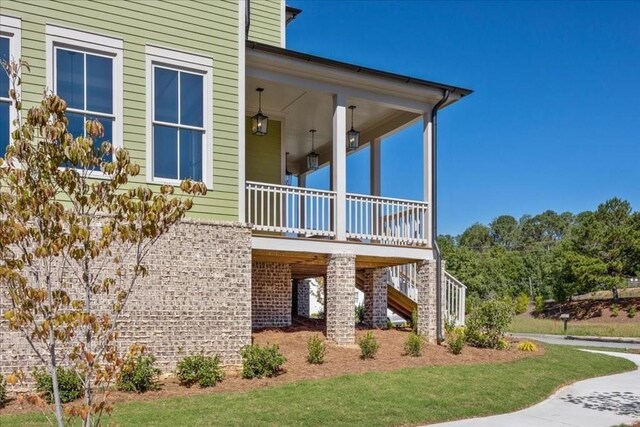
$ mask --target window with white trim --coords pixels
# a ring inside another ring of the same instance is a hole
[[[122,40],[48,25],[47,30],[47,74],[48,86],[67,103],[68,129],[74,137],[87,136],[84,124],[88,120],[97,120],[104,126],[104,135],[93,142],[97,150],[103,141],[110,141],[114,147],[121,147],[123,142],[122,121]],[[111,161],[110,157],[104,160]]]
[[[147,113],[148,119],[147,174],[150,181],[155,182],[175,184],[184,179],[203,181],[210,186],[212,178],[212,169],[210,160],[212,149],[212,116],[211,103],[212,91],[211,60],[205,57],[149,46],[147,46]]]
[[[16,117],[16,113],[12,105],[12,101],[9,97],[10,83],[9,78],[5,72],[4,69],[0,68],[0,157],[4,157],[11,140],[12,122]],[[6,16],[0,16],[0,61],[8,64],[11,60],[19,61],[21,54],[20,50],[21,24],[20,19]],[[17,87],[18,95],[20,87]]]

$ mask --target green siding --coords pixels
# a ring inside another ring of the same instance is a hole
[[[151,44],[209,57],[213,59],[213,176],[213,188],[206,196],[196,198],[190,217],[223,220],[237,220],[238,196],[238,14],[238,1],[204,1],[158,0],[152,1],[122,0],[62,1],[42,0],[38,1],[2,0],[1,14],[22,18],[22,56],[31,64],[31,72],[23,75],[22,94],[26,109],[38,102],[46,85],[45,42],[45,23],[124,39],[123,61],[124,65],[123,87],[124,95],[124,146],[142,169],[135,184],[145,183],[146,119],[145,44]]]
[[[246,180],[274,184],[281,184],[281,122],[269,119],[267,135],[261,136],[256,136],[251,133],[251,117],[246,117]]]
[[[250,15],[249,40],[277,46],[281,46],[281,27],[282,23],[281,8],[281,0],[250,0]]]

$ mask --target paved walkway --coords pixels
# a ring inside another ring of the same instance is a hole
[[[551,344],[585,347],[598,347],[613,348],[636,349],[640,350],[640,344],[626,343],[606,342],[583,340],[569,340],[560,335],[537,334],[517,333],[510,334],[515,337],[540,341]]]
[[[444,423],[436,426],[503,427],[565,427],[569,426],[590,427],[608,427],[624,424],[632,424],[640,422],[640,369],[631,372],[581,381],[561,389],[545,401],[523,410],[509,414]],[[626,358],[640,366],[640,355],[599,351],[583,350]]]

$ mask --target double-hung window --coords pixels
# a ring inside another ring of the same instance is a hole
[[[211,125],[212,118],[211,107],[211,60],[207,58],[159,48],[147,45],[148,140],[147,167],[149,181],[174,184],[184,179],[191,179],[211,184],[211,169],[210,160],[212,148]]]
[[[12,101],[9,97],[10,81],[4,69],[0,68],[0,157],[4,157],[11,140],[12,122],[16,117],[16,113],[12,105]],[[20,37],[21,23],[20,19],[6,16],[0,15],[0,61],[9,64],[12,60],[16,61],[20,59]],[[17,92],[21,89],[18,85]]]
[[[97,120],[104,126],[104,136],[94,141],[94,148],[99,149],[103,141],[110,141],[114,147],[122,147],[122,40],[48,25],[47,30],[47,50],[48,86],[67,103],[68,129],[74,137],[86,136],[85,124],[87,120]],[[110,161],[111,156],[103,160]]]

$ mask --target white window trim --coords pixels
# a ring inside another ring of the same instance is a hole
[[[4,15],[0,15],[0,34],[10,39],[9,45],[10,53],[10,60],[19,60],[22,54],[21,49],[21,19],[15,17]],[[12,103],[12,105],[9,110],[9,143],[11,143],[11,133],[14,129],[13,122],[19,117]],[[19,99],[21,99],[21,86],[16,87],[16,93]],[[7,99],[7,94],[0,94],[0,97]],[[0,69],[0,72],[4,73],[4,69]]]
[[[124,147],[123,116],[123,40],[116,38],[83,31],[74,30],[54,25],[46,24],[46,79],[47,89],[55,90],[54,67],[54,51],[56,46],[90,53],[94,52],[98,54],[107,55],[113,58],[113,110],[114,122],[112,130],[112,145],[114,149]],[[102,171],[92,171],[89,176],[97,178],[104,177]]]
[[[204,133],[204,150],[202,162],[203,180],[208,189],[212,189],[213,182],[213,58],[151,45],[145,45],[146,58],[146,183],[179,185],[181,180],[153,177],[153,160],[154,156],[153,145],[153,69],[154,65],[163,66],[174,69],[195,72],[203,75],[203,103],[204,101],[203,112],[205,116],[203,121]]]

